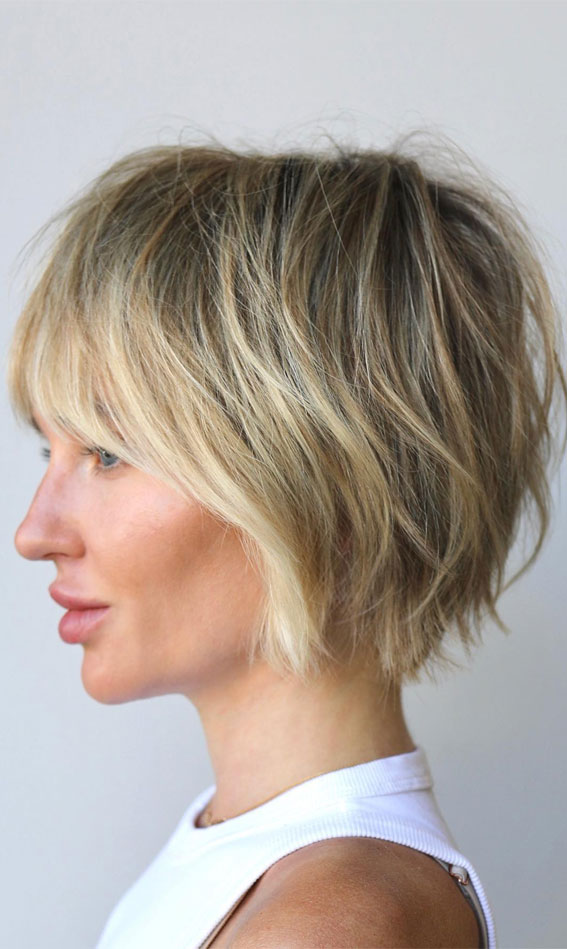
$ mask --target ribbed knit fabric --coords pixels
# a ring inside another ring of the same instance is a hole
[[[424,751],[419,746],[411,752],[370,761],[320,775],[300,783],[252,810],[210,827],[196,827],[194,821],[215,794],[215,784],[205,789],[194,799],[162,849],[138,879],[128,889],[110,915],[95,949],[198,949],[247,890],[276,861],[299,848],[321,839],[349,836],[366,836],[393,841],[466,869],[483,912],[489,949],[497,949],[496,934],[492,910],[475,867],[459,850],[441,814],[432,790],[433,780]]]

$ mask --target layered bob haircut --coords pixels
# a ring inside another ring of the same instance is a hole
[[[61,437],[101,446],[162,480],[240,532],[244,552],[263,577],[266,597],[246,653],[250,662],[259,655],[280,672],[309,680],[331,665],[357,663],[390,688],[459,664],[446,650],[447,638],[455,633],[469,656],[488,614],[508,634],[495,608],[498,597],[536,558],[548,529],[551,503],[548,466],[555,440],[551,414],[554,393],[567,397],[565,374],[561,367],[559,310],[543,268],[543,248],[510,195],[454,146],[442,145],[411,154],[412,135],[386,150],[349,148],[333,143],[321,150],[237,151],[218,143],[163,145],[141,149],[115,161],[49,221],[33,240],[51,239],[15,327],[8,359],[8,387],[17,422],[31,424],[38,411]],[[504,586],[504,568],[524,513],[533,513],[539,531],[533,552],[522,568]]]

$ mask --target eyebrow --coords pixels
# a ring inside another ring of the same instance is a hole
[[[44,432],[36,418],[34,413],[32,413],[29,420],[32,428],[40,435],[45,438],[47,437]]]
[[[101,412],[108,424],[122,441],[122,436],[117,432],[112,420],[110,413],[107,407],[102,403],[97,402],[97,407]],[[46,437],[33,412],[30,417],[30,423],[32,427],[36,432],[36,433],[45,438]]]

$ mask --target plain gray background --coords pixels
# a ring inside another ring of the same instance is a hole
[[[1,347],[4,353],[23,298],[15,260],[25,242],[76,189],[126,151],[156,143],[173,143],[184,130],[210,131],[227,144],[295,145],[329,131],[336,137],[378,148],[409,128],[440,129],[486,167],[515,196],[546,245],[560,280],[564,275],[567,205],[566,63],[567,7],[560,3],[472,2],[308,3],[5,3],[0,6],[1,81],[2,295]],[[115,706],[99,705],[83,692],[80,676],[82,650],[62,643],[56,629],[62,610],[48,596],[47,587],[55,578],[54,564],[26,562],[16,554],[12,539],[44,471],[37,438],[17,428],[4,391],[0,411],[2,447],[1,540],[2,611],[2,834],[0,944],[15,949],[86,949],[93,946],[114,905],[164,843],[192,798],[214,780],[196,711],[183,697],[172,696]],[[567,509],[561,495],[566,469],[565,463],[553,480],[553,526],[537,563],[500,599],[501,616],[513,631],[509,637],[487,623],[483,645],[468,666],[461,651],[453,652],[467,667],[437,686],[426,684],[405,689],[404,699],[410,731],[429,756],[438,801],[459,845],[476,866],[494,910],[501,947],[566,947],[564,884],[566,755],[565,720]],[[523,562],[522,551],[514,551],[509,572]]]

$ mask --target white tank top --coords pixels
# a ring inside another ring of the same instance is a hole
[[[322,839],[350,836],[376,837],[405,845],[434,857],[451,874],[476,913],[484,949],[496,949],[496,933],[492,910],[475,867],[459,850],[441,814],[432,790],[433,780],[424,751],[419,746],[410,752],[370,761],[316,776],[288,789],[267,802],[240,815],[207,827],[196,827],[194,821],[216,793],[216,785],[209,786],[194,799],[162,849],[114,907],[95,949],[205,949],[252,885],[278,860],[295,850]]]

